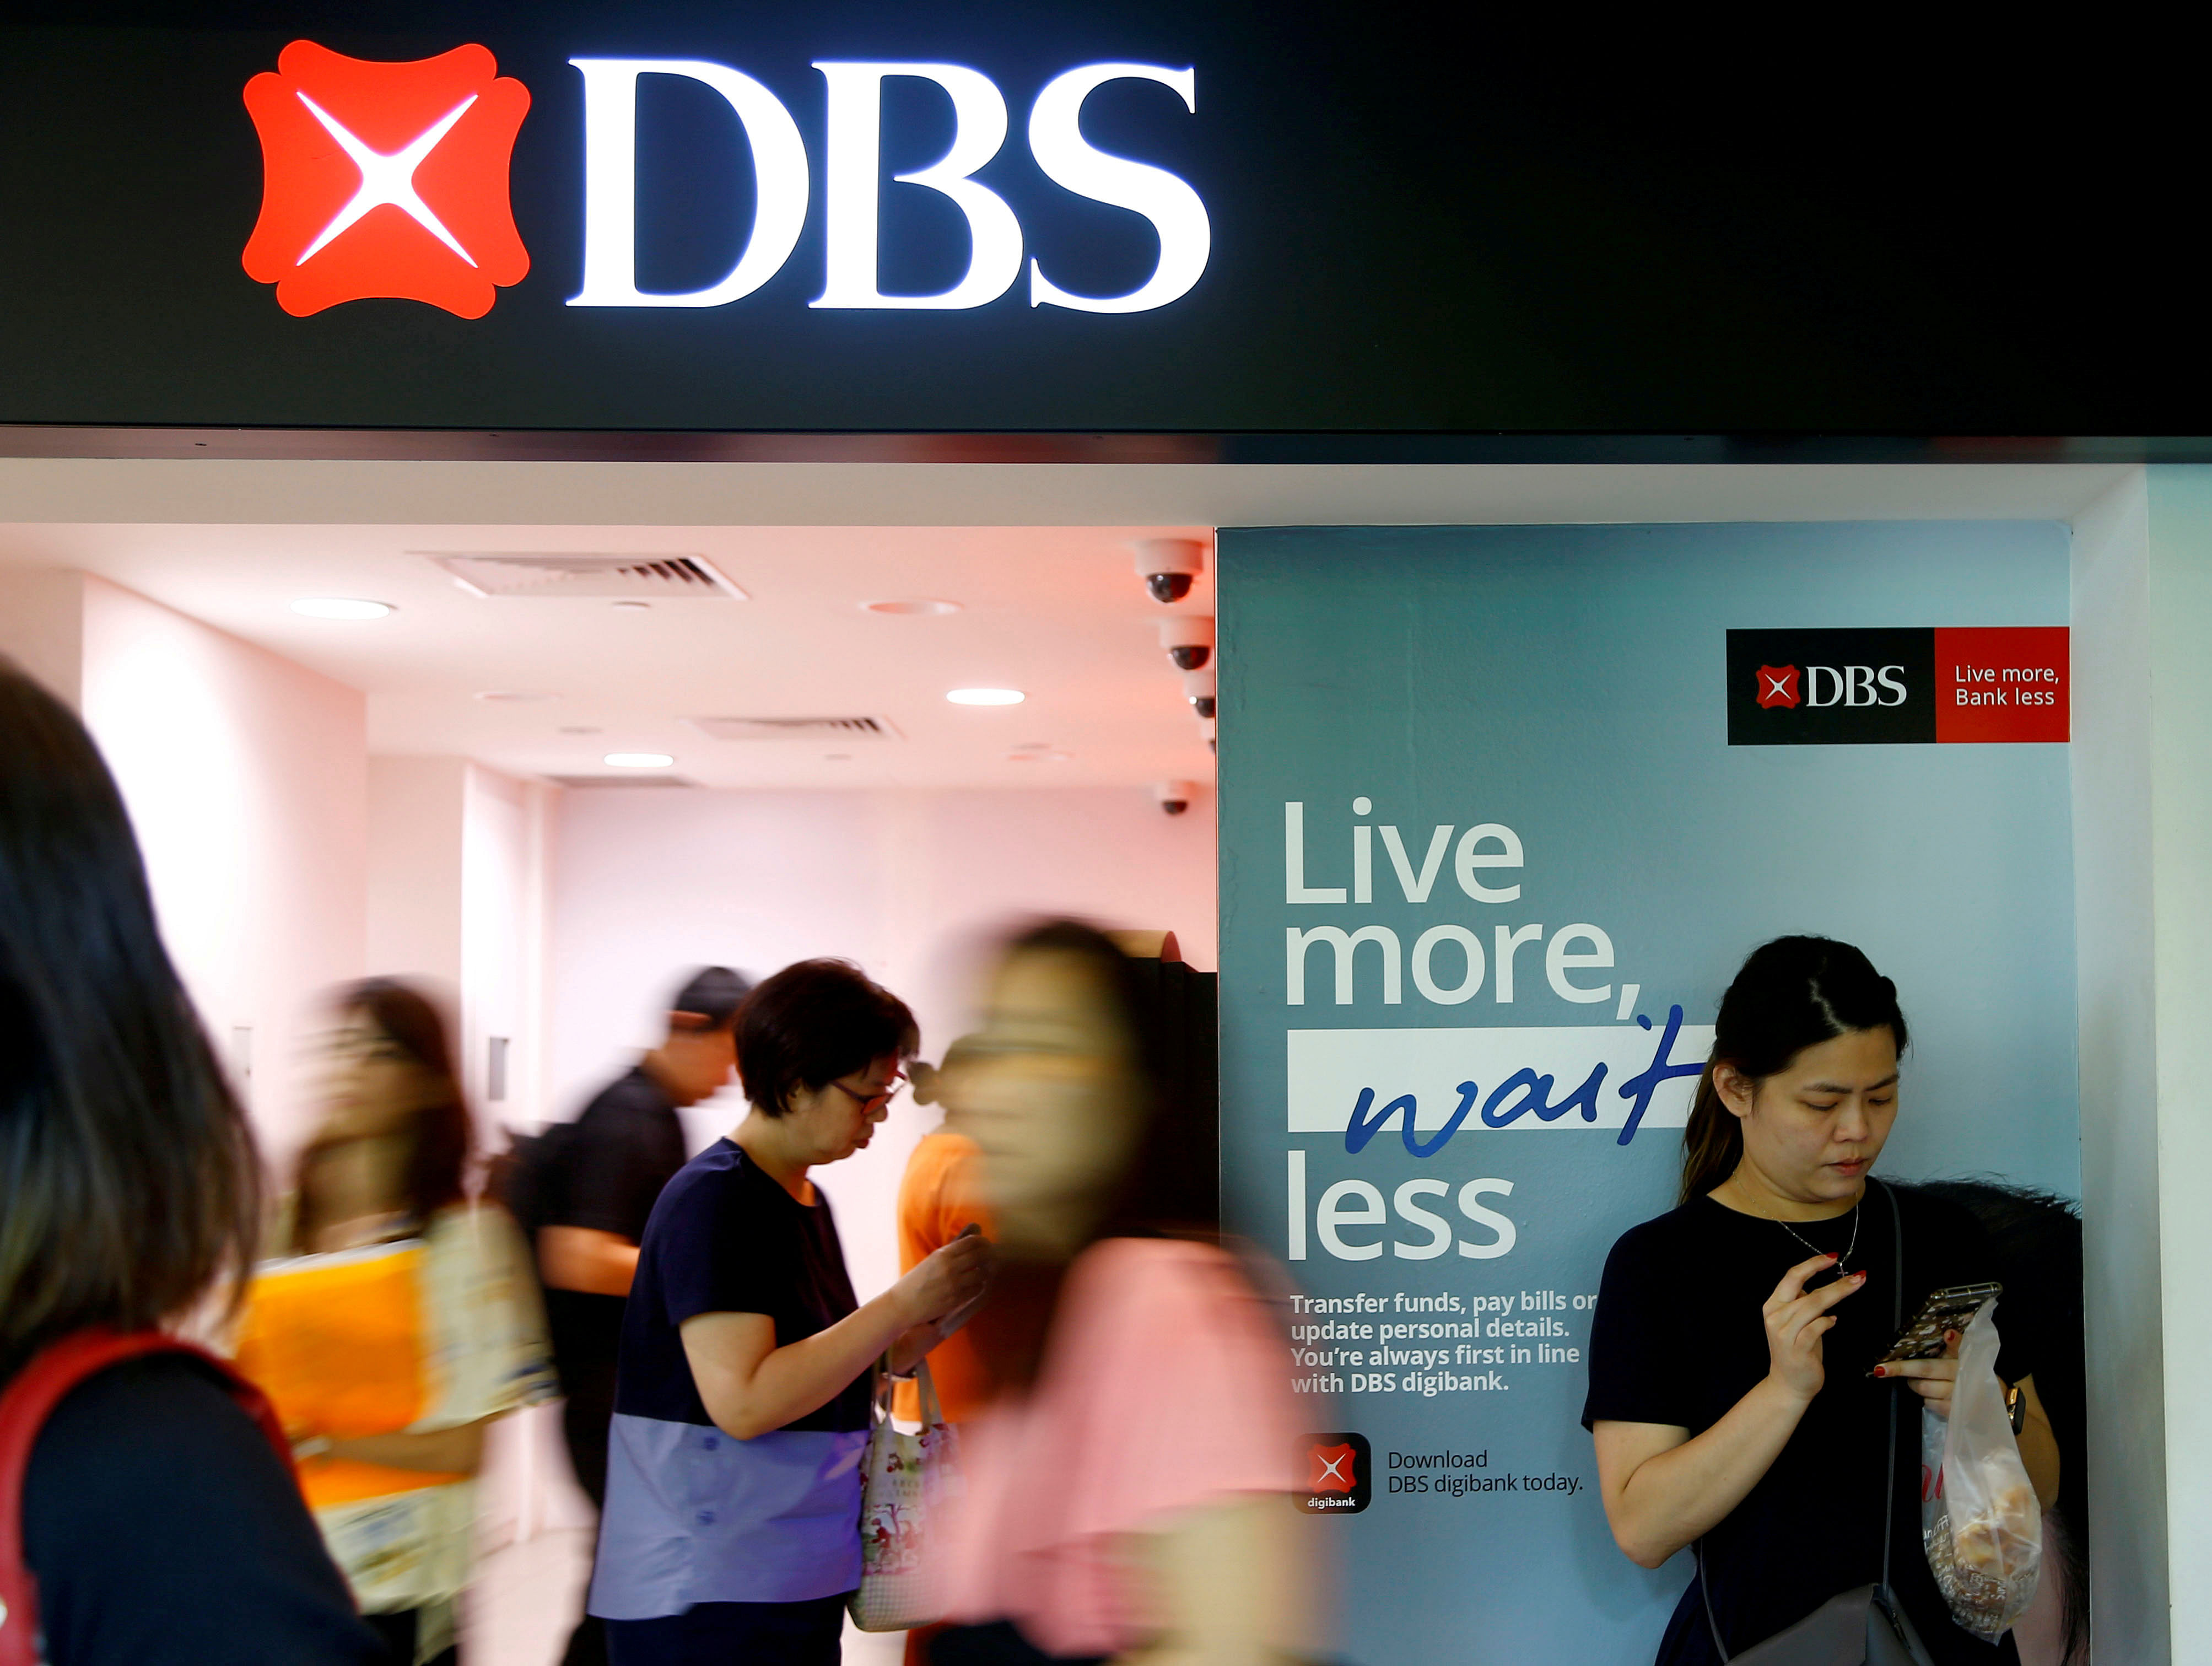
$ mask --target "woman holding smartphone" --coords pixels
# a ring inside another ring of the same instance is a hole
[[[1755,950],[1727,991],[1686,1134],[1680,1207],[1623,1235],[1608,1258],[1593,1328],[1585,1424],[1593,1432],[1607,1517],[1623,1551],[1652,1569],[1702,1540],[1702,1570],[1683,1595],[1658,1649],[1659,1666],[1703,1666],[1747,1651],[1844,1592],[1881,1578],[1890,1396],[1911,1389],[1900,1410],[1946,1414],[1957,1371],[1955,1335],[1947,1358],[1876,1366],[1891,1347],[1899,1281],[1908,1319],[1934,1290],[1995,1278],[1995,1252],[1968,1215],[1951,1206],[1869,1180],[1899,1112],[1899,1059],[1908,1037],[1894,987],[1855,947],[1825,939],[1789,936]],[[1994,1651],[1952,1622],[1920,1543],[1917,1422],[1899,1423],[1889,1578],[1899,1601],[1938,1665],[2016,1659],[2009,1636]],[[2021,1392],[2020,1449],[2041,1501],[2057,1497],[2059,1455],[2016,1344],[2000,1358],[1999,1376]],[[1903,1268],[1892,1249],[1902,1224]]]

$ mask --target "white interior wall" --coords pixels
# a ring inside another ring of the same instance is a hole
[[[145,857],[164,938],[210,1031],[234,1067],[251,1061],[246,1097],[269,1156],[281,1166],[304,1136],[312,1112],[301,1040],[318,992],[361,972],[364,955],[366,714],[362,695],[101,580],[83,578],[81,711],[118,780]]]
[[[2166,1467],[2165,1511],[2172,1660],[2212,1660],[2212,1590],[2202,1573],[2212,1562],[2212,1413],[2203,1387],[2212,1377],[2212,1319],[2201,1270],[2212,1256],[2212,1215],[2203,1201],[2212,1171],[2212,1119],[2205,1116],[2205,1085],[2212,1073],[2212,663],[2203,647],[2212,627],[2212,469],[2185,467],[2148,470],[2148,561],[2151,892],[2155,992],[2158,1188]]]
[[[2072,624],[2072,760],[2075,862],[2088,1423],[2088,1481],[2094,1542],[2091,1600],[2097,1653],[2106,1663],[2168,1660],[2168,1445],[2161,1305],[2160,1060],[2154,924],[2151,599],[2147,483],[2140,471],[2106,496],[2075,527]]]
[[[1214,824],[1210,795],[1176,818],[1164,816],[1144,788],[1109,789],[781,793],[590,790],[563,793],[558,818],[559,860],[552,884],[547,1104],[554,1117],[569,1117],[609,1077],[654,1041],[678,980],[700,964],[728,964],[758,977],[801,958],[828,955],[853,958],[913,1006],[922,1026],[924,1057],[936,1058],[969,1022],[968,949],[980,934],[1018,915],[1066,911],[1116,926],[1175,929],[1192,964],[1215,966]],[[863,1298],[897,1276],[892,1208],[907,1152],[938,1116],[902,1097],[871,1148],[823,1176]],[[743,1108],[734,1089],[687,1117],[695,1149],[733,1127]]]
[[[0,567],[0,652],[13,659],[29,676],[75,709],[81,702],[82,672],[84,575],[64,569]]]

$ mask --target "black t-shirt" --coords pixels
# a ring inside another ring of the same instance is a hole
[[[1892,1218],[1881,1191],[1873,1188],[1859,1210],[1856,1248],[1844,1265],[1869,1272],[1868,1285],[1834,1310],[1839,1322],[1824,1338],[1825,1383],[1767,1474],[1704,1542],[1714,1612],[1732,1654],[1746,1650],[1805,1616],[1834,1595],[1880,1578],[1888,1403],[1899,1396],[1892,1584],[1939,1666],[1982,1666],[2017,1658],[2008,1639],[1995,1650],[1954,1625],[1929,1573],[1920,1534],[1920,1399],[1910,1390],[1867,1376],[1896,1335]],[[1790,1225],[1812,1250],[1781,1225],[1700,1198],[1623,1235],[1608,1256],[1589,1341],[1589,1389],[1583,1419],[1678,1426],[1698,1436],[1715,1424],[1770,1371],[1761,1309],[1786,1271],[1814,1253],[1845,1250],[1854,1231],[1853,1217]],[[1903,1314],[1908,1322],[1934,1289],[1996,1278],[1996,1254],[1982,1229],[1960,1208],[1893,1187],[1902,1211],[1905,1268]],[[1704,1666],[1717,1660],[1695,1579],[1671,1619],[1657,1657],[1661,1666]],[[2033,1367],[2009,1342],[1999,1359],[2000,1376],[2015,1383]]]
[[[686,1161],[681,1118],[665,1093],[641,1067],[629,1071],[592,1099],[563,1136],[542,1225],[573,1226],[606,1232],[640,1243],[659,1194]],[[549,1335],[564,1393],[574,1399],[611,1405],[622,1334],[624,1298],[549,1288],[545,1293]]]
[[[683,1348],[679,1327],[692,1316],[712,1312],[755,1313],[771,1318],[779,1347],[815,1335],[854,1311],[857,1306],[830,1204],[817,1189],[813,1205],[801,1204],[759,1169],[734,1142],[724,1138],[685,1165],[663,1192],[651,1214],[626,1315],[616,1410],[620,1415],[710,1426]],[[794,1431],[851,1432],[869,1427],[872,1371],[864,1370],[828,1404],[783,1426]]]
[[[262,1432],[210,1369],[186,1356],[169,1354],[125,1361],[89,1377],[60,1402],[36,1438],[25,1481],[23,1522],[26,1562],[37,1581],[46,1660],[58,1666],[371,1666],[386,1659],[380,1639],[362,1622],[292,1477]]]

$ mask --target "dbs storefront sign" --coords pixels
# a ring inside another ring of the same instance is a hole
[[[274,287],[278,306],[300,317],[349,301],[374,298],[413,299],[471,319],[489,312],[500,289],[522,281],[531,260],[512,215],[509,185],[510,155],[532,100],[520,81],[499,76],[492,52],[471,44],[416,63],[382,63],[355,59],[302,40],[285,47],[276,71],[254,76],[244,97],[260,139],[264,180],[260,215],[242,257],[247,274]]]
[[[1088,64],[1049,78],[1032,101],[1022,134],[1036,169],[1060,192],[1141,218],[1156,240],[1158,254],[1142,283],[1100,295],[1030,257],[1015,206],[976,176],[1008,143],[1011,112],[1000,86],[977,70],[945,62],[817,61],[828,94],[823,144],[824,283],[812,308],[957,311],[986,306],[1016,290],[1033,307],[1103,314],[1154,312],[1190,292],[1208,266],[1212,228],[1198,192],[1176,173],[1091,144],[1081,126],[1085,102],[1109,83],[1152,82],[1196,112],[1195,70],[1138,63]],[[479,44],[410,63],[367,62],[301,40],[283,49],[276,71],[254,76],[244,97],[262,143],[263,205],[242,263],[289,313],[303,317],[351,300],[400,297],[477,319],[532,267],[510,206],[509,162],[532,94]],[[800,239],[814,192],[807,145],[787,105],[765,83],[730,65],[689,58],[578,58],[583,121],[582,283],[568,307],[714,308],[749,296],[781,271]],[[687,82],[726,102],[742,131],[754,183],[750,228],[733,266],[717,282],[687,289],[647,289],[637,277],[639,82],[645,76]],[[881,273],[884,86],[890,81],[926,82],[951,105],[951,141],[936,162],[891,174],[889,182],[930,191],[956,211],[965,236],[966,271],[951,287],[927,293],[886,292]]]

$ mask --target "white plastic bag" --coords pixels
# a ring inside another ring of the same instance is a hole
[[[2021,1457],[1996,1366],[2000,1344],[1991,1299],[1977,1310],[1962,1336],[1958,1377],[1948,1420],[1923,1408],[1922,1487],[1923,1539],[1934,1578],[1959,1626],[1993,1645],[2027,1609],[2036,1590],[2043,1540],[2040,1507]]]
[[[864,1565],[860,1586],[848,1599],[848,1608],[858,1629],[868,1632],[902,1630],[935,1622],[944,1615],[939,1568],[945,1511],[956,1503],[959,1487],[956,1429],[945,1420],[926,1361],[918,1367],[922,1428],[911,1436],[897,1430],[891,1420],[888,1377],[880,1378],[871,1435],[863,1462],[863,1499],[860,1523]]]

